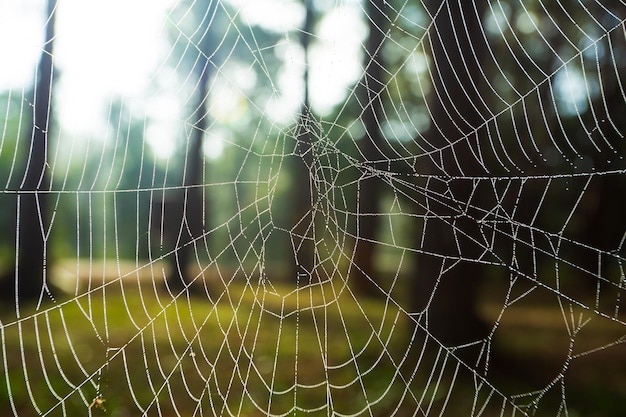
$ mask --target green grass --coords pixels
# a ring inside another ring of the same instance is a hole
[[[436,415],[445,407],[445,416],[466,416],[485,408],[483,416],[511,415],[512,405],[503,403],[499,394],[477,380],[455,360],[428,341],[428,354],[422,356],[423,339],[411,335],[412,328],[398,306],[385,300],[359,299],[357,303],[348,288],[333,284],[295,289],[286,285],[232,283],[211,286],[209,292],[175,297],[148,281],[118,281],[41,308],[23,312],[21,321],[8,312],[2,313],[2,356],[0,386],[0,415],[17,411],[19,416],[105,415],[120,416],[233,415],[260,416],[267,414],[318,415],[360,413],[364,415],[412,415],[418,403],[425,414]],[[503,364],[504,374],[487,376],[506,395],[542,388],[558,372],[566,338],[552,327],[564,315],[555,309],[517,310],[513,307],[507,310],[494,343],[510,358],[519,358],[522,365],[544,367],[526,381],[505,371],[510,363]],[[611,416],[623,404],[625,388],[617,375],[609,388],[601,384],[607,379],[595,362],[585,365],[582,357],[573,365],[566,381],[575,398],[568,405],[573,415]],[[579,343],[603,344],[598,338],[614,340],[623,327],[591,329]],[[599,353],[613,369],[624,369],[615,350],[608,348]],[[542,400],[549,410],[558,409],[561,393],[558,386]],[[491,318],[499,313],[486,305],[483,313]],[[96,408],[94,398],[104,399]]]
[[[259,409],[279,414],[299,409],[323,408],[332,397],[334,409],[352,413],[364,409],[372,399],[381,397],[389,385],[398,384],[395,365],[402,342],[409,339],[398,327],[403,325],[397,308],[378,302],[355,303],[347,291],[334,293],[334,288],[312,288],[284,294],[268,288],[234,284],[214,290],[209,294],[173,298],[160,288],[156,290],[149,285],[124,286],[113,284],[49,308],[24,313],[21,322],[4,313],[3,343],[6,366],[0,386],[0,410],[10,410],[14,407],[21,415],[84,415],[89,409],[94,415],[103,413],[102,408],[88,407],[98,395],[106,400],[102,403],[109,415],[163,415],[191,415],[198,409],[225,410],[241,415],[264,415]],[[400,389],[395,396],[394,406],[402,393]]]

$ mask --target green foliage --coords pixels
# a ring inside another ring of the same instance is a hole
[[[192,415],[197,409],[219,413],[227,408],[235,415],[257,415],[290,413],[312,415],[328,415],[329,409],[344,414],[363,412],[369,402],[372,415],[385,416],[395,412],[412,414],[419,400],[423,409],[455,415],[470,415],[474,407],[484,408],[483,416],[507,415],[513,411],[490,386],[475,387],[478,380],[444,350],[426,355],[422,349],[434,341],[415,336],[406,315],[389,300],[356,299],[339,279],[325,284],[296,288],[269,281],[230,280],[225,270],[221,278],[205,270],[205,284],[210,292],[197,296],[172,298],[164,289],[130,275],[67,300],[59,299],[56,304],[22,312],[26,318],[16,322],[11,311],[0,312],[2,344],[7,355],[0,384],[0,410],[17,409],[20,416],[51,415],[119,415],[140,413]],[[559,372],[559,360],[568,350],[569,333],[555,330],[564,320],[559,308],[537,307],[526,303],[508,308],[500,319],[503,330],[494,341],[503,355],[511,355],[505,364],[494,358],[488,375],[499,391],[509,395],[541,388]],[[581,357],[572,363],[568,375],[568,410],[583,415],[610,416],[621,410],[626,388],[619,377],[623,364],[619,359],[619,345],[602,353],[614,368],[614,376]],[[583,351],[615,339],[623,333],[619,324],[593,321],[582,329],[575,347]],[[483,294],[482,314],[493,321],[499,314],[501,305],[494,285]],[[558,408],[562,394],[557,386],[541,397],[542,416]],[[535,397],[521,396],[515,401],[523,410]],[[101,409],[93,406],[95,398],[105,399]],[[518,368],[526,369],[530,376],[521,377]]]
[[[0,408],[7,410],[14,406],[25,416],[36,414],[31,401],[43,412],[50,410],[52,415],[84,413],[97,397],[107,400],[102,404],[112,415],[159,408],[166,412],[190,413],[198,407],[216,410],[227,407],[236,413],[260,414],[250,401],[277,413],[289,412],[294,404],[306,408],[324,407],[330,394],[335,411],[357,411],[365,406],[364,392],[359,388],[349,395],[332,387],[363,378],[369,402],[381,396],[397,377],[394,362],[402,358],[406,337],[396,327],[404,325],[397,309],[381,302],[357,304],[348,292],[332,285],[302,289],[280,295],[273,288],[238,284],[232,284],[219,290],[216,283],[210,284],[212,295],[208,297],[172,300],[164,293],[154,293],[148,282],[139,286],[119,281],[42,313],[30,312],[28,321],[6,325],[2,332],[6,351],[18,356],[7,358],[8,367],[0,385]],[[12,323],[5,312],[2,323]],[[398,401],[401,389],[392,395]],[[90,410],[96,415],[103,410]],[[293,390],[295,382],[302,385]],[[172,399],[169,391],[177,393]]]

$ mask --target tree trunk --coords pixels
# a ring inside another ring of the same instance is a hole
[[[362,83],[364,87],[363,99],[365,106],[362,119],[365,129],[365,136],[360,140],[359,149],[367,165],[374,170],[380,168],[377,162],[385,158],[382,149],[384,139],[382,135],[380,123],[382,110],[382,100],[381,93],[385,85],[384,76],[384,63],[382,55],[382,46],[387,25],[384,9],[387,2],[380,0],[372,0],[367,2],[366,8],[369,30],[368,38],[366,42],[365,73]],[[359,183],[359,188],[357,196],[357,238],[355,245],[351,278],[355,291],[361,294],[370,295],[377,295],[375,264],[374,260],[376,240],[378,234],[380,221],[380,204],[382,189],[382,180],[373,172],[364,173]]]
[[[473,215],[467,211],[482,205],[481,187],[469,179],[459,179],[468,175],[486,175],[475,159],[472,142],[478,135],[477,128],[483,124],[482,112],[486,111],[481,95],[481,61],[487,47],[480,33],[480,20],[471,4],[459,1],[443,2],[429,1],[429,11],[435,20],[429,36],[432,55],[433,92],[429,106],[432,117],[426,140],[433,149],[432,156],[419,167],[420,173],[426,175],[424,209],[425,221],[419,237],[419,254],[413,297],[415,312],[426,312],[422,317],[430,333],[445,345],[456,345],[477,340],[486,336],[484,325],[478,317],[475,306],[479,284],[486,271],[481,261],[484,254],[477,213]]]
[[[307,56],[308,52],[313,20],[311,0],[304,0],[306,11],[305,21],[300,39],[305,58],[304,75],[304,97],[296,137],[294,169],[295,188],[294,195],[295,208],[293,217],[292,244],[295,255],[295,268],[291,275],[297,283],[308,283],[314,279],[315,271],[315,217],[313,211],[314,183],[311,171],[314,163],[313,150],[313,132],[314,128],[309,100],[309,87],[308,64]]]
[[[30,144],[25,165],[25,172],[17,197],[17,226],[16,231],[17,265],[14,269],[14,275],[7,278],[4,282],[8,288],[1,290],[6,297],[15,301],[17,307],[19,303],[33,301],[43,296],[45,292],[50,290],[46,281],[47,255],[47,235],[48,221],[47,208],[49,181],[46,173],[47,161],[48,135],[51,124],[51,97],[53,78],[53,51],[54,27],[56,11],[56,0],[49,0],[48,4],[44,47],[39,63],[33,95],[33,112],[32,129],[28,138]]]
[[[176,244],[174,253],[167,276],[167,286],[174,291],[180,291],[190,286],[195,278],[190,271],[189,266],[203,239],[204,230],[203,217],[207,217],[204,201],[202,164],[203,158],[203,151],[202,147],[204,134],[208,126],[205,105],[211,72],[209,60],[201,57],[194,69],[198,75],[197,103],[194,114],[194,121],[190,138],[190,143],[187,149],[185,173],[183,181],[184,189],[179,202],[180,206],[176,212],[182,214],[177,232]]]

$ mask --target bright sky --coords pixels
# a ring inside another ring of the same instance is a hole
[[[155,85],[172,85],[173,71],[161,66],[170,48],[167,42],[166,12],[177,0],[109,0],[105,1],[59,0],[54,48],[55,65],[58,75],[55,94],[57,117],[64,132],[75,135],[99,137],[107,127],[108,110],[112,99],[122,97],[135,108],[139,117],[150,117],[148,137],[157,153],[166,156],[172,149],[175,126],[182,116],[176,113],[180,106],[176,92],[164,88],[155,93]],[[309,58],[312,106],[321,114],[327,113],[346,96],[350,87],[360,75],[360,46],[366,34],[358,0],[348,0],[332,5],[316,30],[316,39],[311,46]],[[239,9],[239,17],[245,24],[262,26],[280,33],[290,31],[290,35],[277,49],[284,62],[283,70],[273,80],[279,92],[267,106],[266,113],[280,123],[291,123],[302,101],[302,73],[304,60],[297,39],[304,15],[303,7],[298,0],[227,0]],[[0,65],[0,90],[30,88],[43,40],[45,0],[1,0],[0,5],[0,56],[11,65]],[[250,72],[243,69],[227,74],[231,79],[220,88],[214,88],[212,100],[219,102],[211,116],[228,125],[247,106],[241,106],[246,88],[250,88]],[[209,153],[217,154],[219,146],[208,144]]]
[[[32,83],[33,66],[39,56],[41,44],[43,39],[43,33],[39,29],[43,23],[39,17],[42,13],[42,0],[0,1],[0,55],[5,64],[0,66],[0,90]]]

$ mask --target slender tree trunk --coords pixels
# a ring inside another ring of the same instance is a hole
[[[486,174],[475,161],[473,150],[479,132],[475,131],[483,122],[481,112],[486,111],[481,96],[481,62],[487,47],[479,31],[480,21],[472,4],[459,0],[445,3],[429,1],[429,10],[435,21],[429,36],[432,55],[433,95],[429,104],[432,120],[425,139],[436,150],[430,160],[418,168],[428,178],[424,184],[426,195],[424,203],[426,220],[418,236],[421,255],[417,257],[417,275],[413,292],[414,310],[425,313],[423,317],[429,331],[441,342],[448,345],[455,345],[476,340],[486,336],[484,325],[478,317],[475,306],[479,285],[487,270],[480,261],[484,254],[481,242],[480,225],[476,224],[480,213],[471,213],[472,208],[480,207],[483,199],[480,186],[470,180],[458,179],[464,176]]]
[[[296,187],[294,193],[295,208],[293,217],[292,244],[295,255],[295,268],[292,274],[297,283],[308,282],[314,279],[315,270],[315,218],[313,210],[314,187],[312,173],[314,160],[313,153],[314,127],[309,100],[309,84],[308,61],[307,57],[313,22],[313,16],[311,0],[304,0],[306,11],[305,21],[300,39],[305,58],[304,75],[304,98],[296,134],[295,154],[297,158],[294,162],[293,169]]]
[[[190,138],[190,142],[187,152],[185,174],[183,181],[184,189],[177,213],[182,214],[178,231],[175,250],[167,277],[167,283],[170,290],[179,291],[192,284],[195,277],[191,274],[189,266],[198,249],[198,245],[203,242],[204,227],[203,216],[207,217],[205,210],[203,187],[203,172],[202,168],[203,154],[203,137],[208,125],[205,102],[208,92],[208,85],[211,75],[210,62],[203,57],[196,63],[195,70],[198,75],[197,104],[194,113],[195,117]]]
[[[615,196],[623,196],[626,192],[626,182],[621,174],[596,175],[591,179],[585,193],[581,196],[577,217],[571,222],[577,224],[572,240],[583,243],[574,245],[562,257],[569,260],[576,267],[571,275],[580,279],[567,278],[573,288],[569,289],[575,298],[581,291],[594,298],[599,289],[601,305],[595,307],[612,315],[617,310],[623,311],[626,302],[615,288],[623,279],[623,275],[620,257],[624,257],[626,250],[624,245],[626,238],[626,218],[623,213],[623,206],[616,203]],[[623,155],[626,150],[624,139],[626,128],[626,121],[623,116],[626,109],[626,102],[620,91],[612,68],[613,62],[608,60],[602,61],[604,95],[593,102],[587,116],[594,114],[596,119],[601,120],[598,135],[602,134],[608,142],[597,140],[602,152],[588,149],[587,154],[592,156],[594,168],[598,172],[611,172],[617,168],[614,160],[608,159]],[[588,136],[575,122],[580,136],[577,141],[579,147],[590,146]],[[579,180],[587,182],[586,177]],[[621,46],[626,50],[626,45]]]
[[[53,80],[53,54],[54,26],[56,11],[56,0],[48,0],[48,5],[44,47],[39,63],[33,95],[33,113],[32,128],[29,138],[30,144],[27,156],[25,172],[17,198],[17,263],[14,276],[5,281],[9,289],[3,292],[10,300],[17,296],[16,303],[26,302],[35,300],[49,290],[46,280],[47,255],[46,234],[48,225],[47,204],[48,198],[49,180],[46,173],[49,130],[51,123],[51,96]]]
[[[385,64],[382,56],[382,46],[385,36],[386,26],[385,8],[386,2],[381,0],[369,0],[366,5],[369,33],[366,43],[365,74],[362,81],[364,94],[362,94],[365,107],[362,119],[366,132],[359,144],[359,148],[367,165],[375,171],[378,167],[377,161],[381,161],[385,157],[382,150],[384,139],[382,135],[380,123],[382,110],[382,100],[381,93],[385,85],[384,68]],[[358,211],[357,226],[357,238],[355,245],[351,278],[354,288],[358,293],[373,295],[378,293],[376,286],[376,275],[374,259],[377,234],[380,227],[380,203],[383,183],[381,179],[374,174],[365,173],[359,183],[357,202]]]

